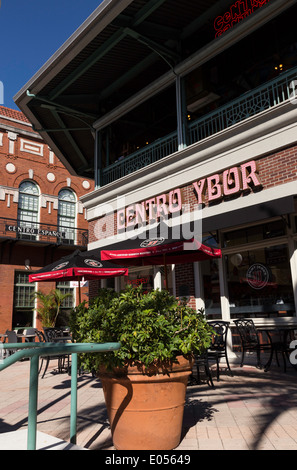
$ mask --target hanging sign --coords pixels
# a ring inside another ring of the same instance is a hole
[[[260,8],[269,2],[271,0],[239,0],[235,2],[225,14],[217,17],[214,22],[214,26],[216,33],[215,37],[219,37],[226,31],[245,18],[252,14],[255,10]]]

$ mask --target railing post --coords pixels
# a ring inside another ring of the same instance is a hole
[[[30,364],[30,377],[29,400],[28,425],[27,448],[29,450],[36,450],[36,440],[37,418],[37,412],[38,390],[38,375],[39,357],[40,356],[36,355],[31,357]]]
[[[78,357],[77,353],[72,353],[71,362],[71,399],[70,422],[70,441],[72,444],[76,444],[77,426],[77,373]]]

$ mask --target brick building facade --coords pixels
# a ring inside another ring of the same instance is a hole
[[[92,179],[72,176],[69,172],[38,134],[33,129],[31,124],[21,112],[0,106],[0,211],[1,275],[0,288],[2,293],[0,303],[0,331],[23,326],[41,326],[36,316],[36,305],[31,296],[35,289],[47,292],[56,287],[56,283],[47,283],[29,284],[28,279],[29,274],[77,249],[86,249],[88,241],[88,226],[85,216],[85,212],[79,198],[94,188]],[[71,289],[70,285],[64,284],[61,289]],[[75,296],[77,289],[72,289]]]
[[[201,243],[221,249],[222,258],[169,267],[169,288],[176,297],[186,297],[192,306],[204,309],[207,319],[223,319],[234,329],[233,320],[244,317],[253,318],[257,325],[297,324],[297,105],[297,45],[294,22],[297,11],[296,0],[272,0],[230,3],[212,0],[207,3],[171,0],[140,2],[133,0],[110,0],[103,3],[44,67],[29,83],[30,99],[25,87],[17,94],[16,103],[35,124],[49,127],[44,137],[82,177],[91,166],[94,170],[95,190],[81,197],[89,224],[89,249],[102,249],[112,243],[120,230],[134,229],[136,238],[145,222],[151,225],[164,215],[168,225],[184,228],[188,222],[201,221]],[[164,270],[162,266],[139,266],[129,269],[129,279],[116,279],[113,286],[119,290],[126,281],[133,284],[143,281],[147,288],[164,288]],[[49,95],[58,110],[73,101],[73,114],[66,122],[74,131],[75,145],[51,109],[41,106]],[[97,287],[93,283],[90,294],[95,295]],[[79,123],[78,114],[84,117],[84,123]],[[143,220],[142,209],[150,216]],[[230,23],[231,13],[236,15]]]

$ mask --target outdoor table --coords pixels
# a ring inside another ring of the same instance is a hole
[[[17,338],[22,339],[23,339],[24,337],[25,341],[34,342],[35,337],[36,339],[36,334],[29,334],[19,333],[18,335],[17,333]]]
[[[279,325],[261,326],[257,326],[258,332],[263,331],[266,333],[269,340],[271,344],[271,353],[268,361],[264,367],[264,370],[267,371],[269,370],[271,365],[274,352],[278,365],[279,365],[277,354],[279,352],[281,352],[283,356],[284,366],[284,371],[286,371],[286,362],[285,355],[288,356],[288,335],[292,332],[297,331],[297,325],[289,325]],[[278,337],[277,341],[273,341],[271,333],[276,333]]]

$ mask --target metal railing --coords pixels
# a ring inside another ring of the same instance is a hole
[[[47,242],[64,245],[68,245],[87,246],[88,242],[88,230],[74,227],[67,227],[36,222],[30,222],[16,219],[12,219],[0,217],[0,237],[5,237],[25,241]]]
[[[77,385],[78,363],[78,353],[99,353],[117,350],[121,347],[120,343],[69,343],[64,344],[56,343],[0,343],[1,350],[18,350],[0,361],[0,371],[25,358],[30,358],[30,372],[29,395],[28,424],[27,450],[36,450],[37,426],[38,379],[39,361],[39,356],[72,355],[71,366],[71,399],[70,422],[70,442],[76,445],[77,423]]]
[[[141,168],[145,167],[177,151],[178,150],[177,131],[159,139],[139,150],[129,155],[122,160],[115,163],[102,170],[103,186],[118,179],[136,171]]]
[[[196,143],[227,128],[263,111],[278,105],[290,99],[296,103],[297,67],[294,67],[287,71],[280,74],[277,78],[273,79],[250,91],[245,93],[213,111],[192,122],[188,126],[188,146]],[[102,170],[102,185],[105,185],[136,171],[157,161],[173,153],[178,151],[177,132],[174,132],[166,136],[157,140]]]

